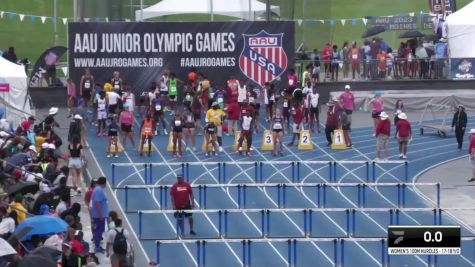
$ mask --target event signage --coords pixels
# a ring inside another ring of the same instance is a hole
[[[455,12],[456,10],[456,0],[430,0],[428,1],[429,5],[429,9],[431,13],[440,14],[445,13],[445,15],[448,15]]]
[[[284,83],[280,78],[293,63],[294,57],[294,22],[205,22],[183,23],[135,22],[91,23],[68,23],[69,61],[69,75],[77,85],[85,69],[89,67],[97,82],[103,83],[110,80],[114,71],[119,71],[120,75],[127,84],[131,85],[134,91],[141,92],[150,88],[153,82],[158,82],[164,70],[170,70],[181,80],[186,81],[188,73],[194,69],[213,82],[219,87],[232,76],[261,86],[266,82]]]
[[[434,28],[433,17],[432,17],[428,15],[423,15],[421,21],[422,19],[422,28],[425,29],[432,29]]]
[[[63,46],[57,46],[50,48],[43,52],[36,62],[31,76],[30,78],[29,85],[32,86],[38,82],[51,68],[56,68],[56,66],[59,62],[59,60],[63,54],[67,51],[67,48]]]
[[[382,26],[387,30],[413,30],[417,29],[417,16],[394,16],[390,17],[372,17],[369,21],[369,23],[373,26]]]
[[[475,58],[451,58],[451,78],[455,80],[471,80],[475,79],[475,71],[474,66],[475,62]]]

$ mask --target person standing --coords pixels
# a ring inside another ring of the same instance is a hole
[[[291,94],[297,87],[297,77],[294,69],[290,69],[289,72],[288,76],[287,74],[288,84],[288,89],[290,93]],[[254,101],[249,101],[250,103]]]
[[[76,135],[72,138],[71,142],[68,147],[70,153],[70,157],[69,161],[68,166],[71,169],[73,189],[76,190],[77,194],[81,194],[81,175],[82,163],[82,159],[84,159],[84,156],[82,152],[82,146],[80,143],[80,137]]]
[[[345,108],[341,113],[341,124],[343,132],[344,137],[345,139],[345,143],[348,148],[351,148],[352,146],[351,138],[350,137],[349,132],[351,128],[351,125],[350,116],[347,112]]]
[[[384,160],[388,160],[389,156],[389,140],[391,124],[388,114],[387,115],[384,111],[379,114],[380,119],[377,124],[376,126],[375,135],[377,139],[376,156],[375,161],[379,161],[380,159],[381,150],[384,149]]]
[[[303,112],[300,104],[296,104],[296,105],[295,109],[294,107],[292,112],[293,120],[293,133],[291,142],[288,145],[289,147],[294,145],[295,138],[299,139],[299,134],[303,127],[302,123],[303,119]]]
[[[338,81],[339,67],[340,62],[341,58],[340,52],[338,51],[338,47],[337,45],[333,45],[331,67],[331,80],[334,81]]]
[[[107,153],[107,157],[111,157],[112,156],[111,151],[112,146],[114,146],[114,157],[118,158],[119,148],[119,142],[118,137],[119,127],[117,124],[116,119],[116,115],[115,115],[111,118],[111,122],[108,128],[108,142]]]
[[[173,209],[176,210],[175,215],[178,221],[178,225],[183,235],[184,231],[184,218],[182,217],[187,217],[189,222],[190,232],[189,230],[190,235],[196,235],[193,229],[193,222],[192,213],[185,212],[186,210],[190,210],[194,209],[195,204],[194,203],[194,197],[193,192],[191,187],[188,183],[184,181],[183,175],[177,175],[177,182],[172,187],[170,191],[170,196],[172,204]]]
[[[106,239],[106,257],[110,257],[111,266],[116,267],[122,267],[129,266],[128,260],[128,256],[130,256],[131,250],[130,245],[128,241],[129,237],[129,233],[122,225],[122,221],[119,217],[113,220],[115,227],[114,229],[109,228]]]
[[[356,77],[361,78],[360,73],[360,50],[357,46],[357,45],[356,41],[353,41],[352,46],[350,50],[349,56],[351,60],[352,74],[352,79],[355,80],[356,78],[355,74],[359,75]]]
[[[81,77],[80,86],[80,95],[84,100],[86,104],[87,109],[91,106],[92,102],[92,91],[94,84],[95,86],[95,81],[94,77],[91,73],[89,68],[85,68],[85,74]]]
[[[217,139],[219,146],[219,152],[223,152],[222,145],[222,123],[226,115],[223,111],[219,108],[220,106],[218,102],[214,102],[212,105],[212,109],[209,109],[206,113],[206,117],[207,121],[212,123],[216,128],[215,137],[217,137]]]
[[[335,129],[337,129],[339,125],[339,114],[337,111],[337,106],[336,108],[335,103],[332,99],[327,105],[328,105],[327,118],[325,126],[325,133],[327,141],[327,146],[331,146],[332,142],[332,135]]]
[[[133,147],[135,147],[134,134],[133,130],[134,120],[133,114],[130,110],[129,107],[129,103],[125,102],[123,106],[123,110],[121,112],[119,116],[119,120],[120,128],[122,135],[123,144],[124,150],[127,142],[127,138],[129,138]]]
[[[238,129],[237,124],[237,122],[241,113],[241,108],[240,104],[234,101],[230,103],[227,106],[226,113],[227,111],[228,128],[227,135],[234,134],[234,130],[235,131]]]
[[[404,113],[400,113],[398,116],[398,121],[396,124],[396,139],[398,140],[399,146],[399,154],[400,152],[399,158],[402,159],[407,159],[407,147],[409,142],[412,137],[412,132],[411,125],[407,119],[407,115]]]
[[[103,90],[100,94],[100,98],[96,101],[98,102],[97,107],[97,119],[98,123],[97,127],[97,137],[106,136],[105,129],[106,131],[107,108],[106,110],[107,104],[106,94]]]
[[[119,71],[114,71],[113,74],[113,78],[112,76],[111,82],[114,91],[121,95],[122,94],[123,86],[123,81],[120,75]]]
[[[153,111],[153,120],[154,120],[156,124],[154,134],[157,135],[159,134],[159,124],[162,124],[163,132],[164,136],[168,134],[166,127],[166,123],[164,119],[165,102],[164,102],[163,98],[160,97],[160,93],[156,92],[155,97],[152,101],[150,109],[151,110]]]
[[[73,110],[76,106],[77,96],[77,92],[75,83],[73,82],[71,78],[68,78],[67,81],[67,91],[68,99],[67,104],[69,113],[68,117],[72,116],[73,112]]]
[[[182,135],[184,123],[185,120],[181,117],[180,113],[177,110],[174,115],[173,120],[171,124],[172,139],[173,149],[173,158],[176,158],[178,155],[178,158],[182,158]],[[178,145],[178,154],[176,151]]]
[[[242,144],[244,140],[245,139],[246,139],[247,145],[246,156],[251,158],[250,149],[252,145],[252,130],[253,118],[248,109],[245,113],[242,119],[242,123],[240,137],[238,141],[238,147],[237,151],[241,156],[242,152]]]
[[[346,112],[348,116],[349,123],[351,124],[352,120],[352,115],[355,105],[355,98],[352,92],[351,93],[351,89],[350,85],[345,85],[345,92],[340,95],[339,98],[340,102],[342,105],[342,107]]]
[[[462,148],[463,143],[463,139],[467,123],[467,115],[465,111],[465,108],[461,105],[459,105],[457,110],[455,114],[454,115],[452,122],[452,130],[453,132],[455,126],[455,133],[458,145],[458,149],[461,150]]]
[[[319,111],[319,92],[318,94],[317,89],[315,86],[312,88],[312,92],[310,92],[307,96],[307,101],[309,104],[309,115],[310,123],[309,121],[311,131],[314,132],[314,123],[316,119],[317,128],[317,132],[320,133]]]
[[[369,107],[371,107],[372,111],[371,115],[373,119],[374,123],[374,129],[373,136],[375,136],[376,128],[376,126],[379,120],[381,112],[383,111],[384,106],[384,102],[383,100],[381,91],[376,91],[374,97],[370,99],[367,105]]]
[[[471,163],[472,171],[472,178],[467,181],[470,182],[475,182],[475,129],[471,129],[469,133],[469,141],[470,139],[469,148],[469,158]]]
[[[325,72],[324,81],[325,81],[330,78],[331,68],[331,58],[333,54],[333,50],[330,43],[327,43],[323,49],[322,52],[322,57],[324,65]]]
[[[107,180],[105,177],[99,177],[97,180],[97,184],[94,188],[92,196],[92,205],[91,214],[93,219],[93,223],[95,228],[94,234],[95,252],[98,253],[103,253],[106,251],[100,245],[101,240],[103,234],[105,230],[106,218],[109,212],[108,201],[107,195],[104,190],[106,186]]]
[[[185,105],[184,110],[182,115],[184,122],[184,127],[183,125],[184,131],[186,149],[184,150],[196,151],[195,130],[195,125],[194,116],[190,105]],[[190,142],[190,138],[191,140],[191,145]]]
[[[155,124],[151,117],[150,113],[148,113],[140,128],[141,138],[140,152],[140,156],[144,155],[143,154],[143,150],[145,143],[146,142],[147,142],[148,148],[148,155],[150,158],[151,154],[151,149],[153,133],[155,130]]]

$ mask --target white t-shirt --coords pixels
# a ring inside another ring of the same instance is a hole
[[[60,201],[55,210],[55,212],[59,215],[66,210],[67,210],[67,205],[64,201]]]
[[[238,102],[243,102],[246,98],[247,92],[245,84],[244,86],[241,87],[240,85],[238,88]]]
[[[108,101],[109,105],[116,105],[118,101],[119,97],[120,98],[119,94],[115,93],[117,92],[112,91],[111,92],[107,92]]]
[[[247,116],[247,115],[243,117],[243,119],[242,126],[243,130],[250,130],[251,126],[252,118],[251,116]]]
[[[121,232],[123,228],[121,227],[117,227],[114,229],[112,229],[107,232],[107,235],[106,242],[110,244],[109,251],[109,255],[110,255],[114,254],[113,249],[113,245],[117,232]],[[129,233],[125,228],[124,230],[124,236],[126,237],[127,241],[127,256],[129,256],[131,251],[130,242],[128,241],[129,239]]]
[[[304,87],[302,92],[303,92],[304,95],[306,95],[312,92],[312,88],[308,87]]]
[[[8,217],[4,217],[0,223],[0,235],[3,235],[9,233],[13,233],[15,230],[15,222],[12,218]]]
[[[148,93],[149,105],[152,105],[152,102],[155,98],[155,93],[150,92]]]
[[[319,97],[319,93],[313,94],[314,93],[310,93],[308,96],[309,101],[312,108],[316,108],[318,105]]]

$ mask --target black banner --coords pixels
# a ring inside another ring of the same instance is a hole
[[[424,15],[423,17],[422,15],[422,28],[425,29],[432,29],[434,28],[433,17],[428,15]]]
[[[430,0],[428,1],[429,7],[429,9],[431,13],[439,14],[443,14],[447,15],[455,12],[456,10],[456,0]]]
[[[474,80],[475,78],[475,67],[474,69],[475,62],[475,58],[451,58],[451,78],[454,80]]]
[[[179,79],[186,81],[188,72],[194,68],[220,87],[231,76],[260,85],[268,81],[278,81],[293,64],[294,58],[294,22],[217,22],[183,23],[140,23],[114,22],[112,23],[68,23],[69,57],[69,73],[74,82],[78,84],[85,68],[89,68],[98,82],[102,83],[110,81],[114,71],[119,71],[123,80],[132,87],[135,92],[141,92],[150,88],[152,82],[158,81],[165,70],[173,71]]]
[[[417,21],[417,16],[394,16],[392,17],[374,17],[369,20],[369,23],[373,26],[382,26],[387,30],[415,30],[418,28]]]
[[[31,86],[35,84],[41,78],[43,74],[47,73],[51,68],[56,68],[56,66],[59,62],[59,60],[63,54],[67,51],[67,48],[63,46],[58,46],[47,49],[44,53],[43,51],[42,55],[38,59],[35,64],[33,71],[30,78],[29,85]]]

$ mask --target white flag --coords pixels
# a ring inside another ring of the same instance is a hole
[[[344,19],[341,20],[342,26],[345,26],[346,20]]]
[[[68,75],[68,67],[61,67],[62,72],[63,70],[64,76],[66,76]]]
[[[43,24],[45,23],[46,19],[46,17],[44,16],[42,16],[40,17]]]
[[[126,22],[130,22],[131,20],[126,18],[125,21]]]
[[[68,20],[67,18],[62,18],[62,21],[65,26]]]
[[[297,21],[299,26],[301,26],[302,22],[302,19],[298,19]]]
[[[19,14],[20,21],[22,22],[24,18],[25,15],[23,14]]]
[[[367,24],[367,20],[369,19],[363,18],[362,19],[365,26]]]
[[[323,24],[325,24],[325,21],[323,20],[321,20],[319,21]]]
[[[84,18],[85,23],[86,22],[89,22],[90,20],[90,18]]]
[[[0,18],[3,18],[4,14],[4,11],[1,11],[0,14]]]
[[[105,19],[106,22],[109,22],[109,18],[107,16]]]
[[[415,14],[416,13],[412,12],[408,14],[411,16],[414,16]]]

